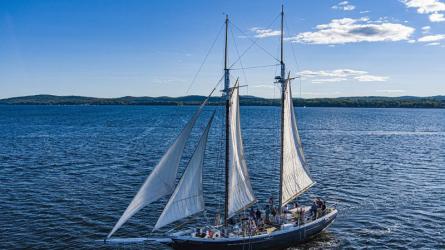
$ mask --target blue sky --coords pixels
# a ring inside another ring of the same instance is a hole
[[[229,43],[229,59],[232,64],[255,40],[259,46],[252,46],[233,67],[232,76],[240,78],[242,84],[248,84],[240,93],[268,97],[278,97],[278,91],[273,84],[277,66],[250,68],[258,66],[274,65],[279,54],[279,18],[281,0],[238,1],[233,0],[217,1],[76,0],[38,0],[0,0],[0,98],[38,94],[77,95],[103,97],[136,96],[181,96],[189,94],[207,94],[221,77],[223,64],[223,34],[219,32],[224,20],[224,13],[228,13],[232,22]],[[285,0],[286,24],[285,60],[292,75],[302,76],[294,84],[294,97],[376,96],[395,96],[408,95],[427,96],[445,94],[445,2],[441,0],[379,0],[367,1]],[[216,42],[199,74],[194,78],[215,38]]]

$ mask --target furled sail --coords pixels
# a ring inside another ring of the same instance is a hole
[[[232,90],[230,100],[229,119],[230,117],[229,152],[229,174],[228,197],[228,216],[231,217],[237,212],[247,207],[256,201],[251,186],[244,154],[240,123],[239,100],[239,87],[235,86]]]
[[[181,219],[191,216],[204,210],[204,203],[202,181],[202,169],[206,145],[210,128],[214,116],[214,112],[205,130],[202,135],[198,144],[187,166],[185,171],[162,213],[159,218],[153,230],[154,231],[164,226]]]
[[[282,187],[282,206],[285,205],[297,196],[305,191],[314,184],[305,165],[305,161],[302,146],[297,127],[296,119],[293,105],[290,80],[287,80],[285,84],[285,89],[283,111],[284,120],[283,133],[283,146]]]
[[[191,133],[192,129],[208,100],[208,97],[201,105],[176,139],[152,171],[141,187],[138,192],[112,230],[106,238],[109,238],[129,219],[141,209],[151,203],[167,195],[171,194],[174,190],[177,172],[180,160],[187,140]]]

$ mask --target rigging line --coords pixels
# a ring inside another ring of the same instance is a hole
[[[245,49],[241,55],[241,57],[236,60],[235,61],[235,62],[231,64],[230,68],[237,63],[240,59],[242,57],[255,45],[256,45],[260,48],[266,53],[279,62],[281,61],[278,59],[265,49],[256,42],[259,40],[259,37],[258,37],[254,40],[251,38],[237,26],[232,22],[230,22],[232,25],[252,42],[250,46],[246,49]],[[266,29],[269,29],[275,22],[281,14],[275,17],[272,22],[268,25]]]
[[[222,81],[224,78],[224,74],[222,74],[222,75],[217,82],[217,83],[213,88],[211,92],[208,96],[208,97],[212,96],[214,92],[219,86],[222,82]],[[210,102],[210,97],[209,100]]]
[[[246,72],[245,74],[244,67],[241,60],[240,55],[236,41],[233,31],[233,29],[230,29],[231,35],[232,35],[232,39],[234,43],[235,46],[234,46],[237,53],[237,55],[240,59],[239,61],[241,66],[244,79],[246,85],[247,83],[248,85],[247,81]]]
[[[214,47],[223,29],[224,25],[225,24],[222,24],[219,30],[217,35],[207,53],[205,56],[203,61],[198,69],[198,70],[195,74],[192,80],[187,89],[186,93],[187,95],[191,88],[194,84],[206,61],[210,53]]]
[[[291,49],[292,55],[296,65],[296,73],[298,73],[301,69],[301,68],[298,62],[295,52],[294,47],[294,45],[291,41]],[[300,76],[299,79],[299,96],[303,105],[302,96],[302,80]],[[290,34],[290,28],[287,22],[286,16],[284,19],[285,24],[285,28],[289,33],[287,34]]]
[[[242,57],[255,45],[265,52],[267,54],[277,61],[279,62],[280,60],[273,55],[263,47],[258,44],[257,41],[260,39],[258,38],[257,38],[254,40],[249,37],[239,28],[234,24],[233,25],[234,27],[240,31],[243,35],[247,36],[247,38],[253,43],[245,50],[244,50],[240,57],[233,63],[231,64],[229,68],[230,68],[238,62],[241,58]]]
[[[272,64],[268,65],[264,65],[252,66],[248,67],[236,68],[231,68],[232,72],[234,70],[243,70],[243,71],[247,69],[265,68],[270,67],[274,67],[279,65],[281,64]]]

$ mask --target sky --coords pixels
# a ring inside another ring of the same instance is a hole
[[[278,72],[280,14],[281,4],[285,6],[285,63],[292,76],[298,77],[293,83],[293,96],[307,98],[350,96],[422,96],[445,95],[445,0],[375,0],[371,1],[291,0],[210,1],[202,0],[187,1],[107,0],[0,0],[0,98],[40,94],[93,96],[94,97],[207,95],[218,83],[223,73],[224,31],[223,26],[226,13],[230,18],[228,46],[232,81],[239,78],[240,84],[248,86],[241,89],[241,94],[272,98],[279,97],[279,91],[273,81]]]

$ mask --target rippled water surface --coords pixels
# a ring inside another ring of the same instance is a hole
[[[85,106],[0,106],[0,249],[25,248],[115,248],[93,242],[106,236],[152,168],[192,114],[196,107]],[[406,248],[445,249],[445,110],[406,109],[297,108],[300,132],[311,172],[317,184],[299,200],[303,202],[317,195],[324,197],[331,204],[337,204],[339,216],[331,227],[310,242],[295,248],[299,249],[376,248]],[[241,119],[247,160],[254,190],[261,204],[273,193],[277,198],[279,153],[278,128],[279,109],[275,107],[241,107]],[[209,208],[208,217],[222,205],[222,166],[220,160],[221,117],[217,117],[211,130],[204,169],[206,203]],[[164,200],[147,207],[128,222],[116,235],[122,237],[148,236],[162,209]],[[211,113],[206,111],[194,130],[193,136],[187,145],[180,169],[182,171],[197,141],[199,133]],[[146,244],[124,247],[126,248],[169,249],[165,246]]]

